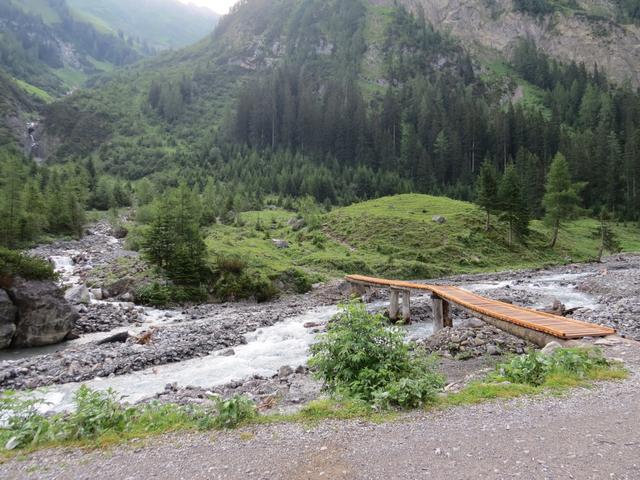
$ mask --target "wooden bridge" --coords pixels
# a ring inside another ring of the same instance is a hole
[[[351,284],[367,287],[383,288],[387,287],[391,289],[389,315],[392,320],[397,320],[399,312],[403,320],[410,321],[410,290],[429,291],[432,295],[434,318],[434,331],[453,325],[449,312],[450,303],[501,329],[542,346],[553,340],[568,340],[586,337],[600,337],[615,334],[615,330],[610,328],[506,303],[486,298],[457,287],[451,286],[420,284],[403,281],[382,279],[358,275],[350,275],[345,278]],[[399,297],[402,296],[402,309],[400,313]]]

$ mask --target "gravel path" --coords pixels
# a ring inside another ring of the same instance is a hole
[[[536,479],[640,479],[640,343],[619,339],[604,347],[607,355],[623,359],[633,375],[626,382],[601,384],[591,389],[579,389],[564,397],[536,397],[504,402],[493,402],[435,413],[416,413],[403,416],[400,421],[376,425],[363,422],[326,422],[316,427],[291,424],[258,427],[225,433],[175,434],[141,442],[132,442],[108,451],[54,450],[41,452],[0,465],[0,478],[83,479],[138,479],[142,478],[201,479],[340,479],[408,479],[427,478],[448,479],[513,478]]]

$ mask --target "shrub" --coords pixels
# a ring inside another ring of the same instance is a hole
[[[83,385],[79,388],[74,397],[76,408],[72,413],[47,416],[40,414],[37,407],[43,402],[39,400],[25,400],[18,398],[14,392],[4,392],[0,396],[0,408],[2,423],[0,427],[0,447],[9,450],[48,443],[120,437],[126,434],[137,436],[152,432],[164,432],[180,428],[197,428],[203,430],[217,428],[233,428],[258,415],[255,404],[245,396],[235,396],[226,401],[214,396],[215,408],[206,407],[199,405],[187,405],[161,404],[157,402],[132,406],[123,405],[117,393],[111,390],[103,391],[94,391]]]
[[[206,289],[202,287],[190,286],[183,286],[168,284],[162,284],[155,282],[150,284],[144,285],[137,289],[135,293],[136,300],[138,303],[160,307],[169,304],[176,304],[192,302],[198,302],[206,300],[207,296]]]
[[[213,397],[216,404],[217,415],[214,420],[214,425],[218,428],[234,428],[243,422],[254,418],[257,414],[257,410],[254,402],[244,395],[235,395],[234,397],[224,400],[219,397]]]
[[[28,280],[44,280],[55,279],[56,276],[52,266],[46,261],[39,258],[30,256],[20,252],[0,247],[0,279],[4,277],[12,278],[16,275]]]
[[[309,363],[316,371],[318,377],[323,379],[328,389],[335,393],[358,399],[384,407],[395,405],[403,407],[415,407],[423,404],[434,398],[437,391],[443,387],[443,378],[435,371],[434,362],[421,351],[411,353],[401,330],[387,326],[384,316],[369,314],[362,303],[355,302],[342,306],[341,311],[329,326],[326,334],[319,342],[312,346],[312,357]]]
[[[497,366],[495,376],[516,383],[538,386],[543,384],[549,376],[555,373],[566,373],[582,378],[589,372],[599,368],[604,368],[610,365],[607,359],[603,357],[601,351],[593,349],[576,348],[572,349],[558,349],[551,356],[535,350],[525,355],[514,357],[508,362]]]
[[[221,272],[226,273],[232,273],[239,274],[243,272],[247,265],[244,260],[237,256],[227,256],[219,255],[216,260],[217,269]]]
[[[244,272],[240,274],[223,274],[216,282],[214,286],[214,291],[217,298],[221,300],[226,300],[233,301],[252,298],[259,302],[265,302],[277,296],[279,292],[272,282],[262,274],[254,273]]]

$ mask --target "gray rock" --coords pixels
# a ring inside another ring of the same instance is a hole
[[[17,307],[14,305],[9,296],[5,291],[0,289],[0,349],[10,346],[12,340],[16,330],[16,319]]]
[[[556,341],[552,341],[548,343],[547,343],[545,347],[541,350],[541,353],[548,355],[552,355],[555,351],[563,347]]]
[[[12,345],[16,347],[24,347],[43,346],[61,342],[71,331],[78,316],[77,312],[72,307],[65,299],[60,289],[51,281],[30,281],[18,280],[10,291],[18,310],[18,321],[16,325],[16,331]]]
[[[121,295],[120,299],[124,302],[133,302],[134,298],[133,294],[131,292],[127,292],[122,295]]]
[[[281,366],[278,372],[278,377],[282,379],[286,378],[293,374],[294,370],[289,366]]]
[[[289,248],[289,245],[287,241],[280,239],[272,239],[273,244],[278,248],[280,249],[284,249]]]
[[[103,298],[103,293],[101,288],[95,288],[90,290],[91,293],[96,300],[102,300]]]
[[[88,304],[90,301],[90,295],[89,291],[86,286],[82,285],[78,285],[70,288],[64,293],[64,298],[69,302],[75,304]]]
[[[441,215],[436,215],[432,217],[432,221],[438,224],[445,224],[447,221],[445,217]]]
[[[288,221],[288,225],[292,228],[293,231],[298,231],[302,229],[305,225],[306,223],[304,219],[302,218],[296,218],[294,217]]]

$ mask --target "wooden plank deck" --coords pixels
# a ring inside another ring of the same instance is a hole
[[[377,287],[391,287],[403,289],[428,291],[450,302],[466,309],[492,318],[551,335],[561,339],[573,339],[587,337],[602,337],[617,333],[614,329],[527,308],[489,299],[454,286],[420,284],[404,281],[384,279],[359,275],[347,275],[346,280],[350,282]]]

